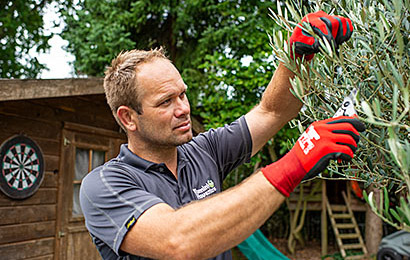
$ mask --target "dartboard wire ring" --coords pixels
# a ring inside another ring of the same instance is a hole
[[[7,140],[0,146],[0,190],[8,196],[14,199],[24,199],[34,194],[40,186],[44,176],[44,161],[40,147],[32,140],[26,136],[18,135]]]

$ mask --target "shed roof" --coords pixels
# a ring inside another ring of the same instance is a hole
[[[88,78],[51,79],[0,79],[0,102],[5,101],[24,100],[46,98],[52,98],[76,96],[93,95],[104,94],[103,82],[104,78],[90,77]],[[193,129],[197,134],[205,131],[203,126],[195,117],[191,116],[191,118],[193,125]]]
[[[43,98],[61,97],[76,96],[98,94],[104,94],[103,83],[103,78],[71,78],[69,79],[0,79],[0,101],[21,100]]]

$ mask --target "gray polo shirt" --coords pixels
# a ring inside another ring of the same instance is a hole
[[[86,225],[103,259],[146,259],[141,257],[128,255],[120,250],[120,246],[128,230],[132,227],[143,212],[158,203],[166,203],[173,208],[177,209],[194,200],[199,200],[217,193],[221,192],[223,179],[236,167],[250,159],[252,147],[251,137],[244,116],[229,125],[216,129],[212,129],[193,138],[190,142],[177,147],[178,155],[177,180],[163,163],[157,164],[143,159],[131,152],[126,145],[122,145],[118,156],[89,173],[83,180],[80,191],[80,202],[85,217]],[[230,250],[213,259],[231,259]]]

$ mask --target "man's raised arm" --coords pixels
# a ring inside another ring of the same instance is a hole
[[[246,116],[247,123],[251,133],[253,144],[252,155],[256,154],[268,140],[282,128],[286,123],[297,115],[302,105],[302,104],[290,91],[291,85],[289,80],[295,75],[282,64],[280,64],[274,74],[264,93],[263,97],[259,105],[250,111]],[[329,15],[322,11],[317,12],[306,15],[294,30],[289,40],[291,53],[291,57],[296,58],[303,58],[307,61],[311,60],[316,52],[320,52],[320,45],[317,39],[307,32],[302,30],[303,23],[308,23],[312,28],[316,35],[324,40],[328,41],[336,50],[339,45],[346,41],[351,37],[353,30],[353,26],[350,19],[338,16]]]

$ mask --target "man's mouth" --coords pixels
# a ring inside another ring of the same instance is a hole
[[[190,120],[186,121],[185,122],[180,124],[173,129],[177,130],[186,131],[190,130],[191,127]]]

